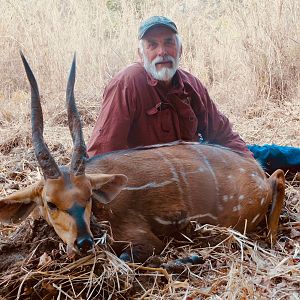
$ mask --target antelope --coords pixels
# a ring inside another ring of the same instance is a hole
[[[45,220],[53,227],[58,235],[67,245],[67,253],[71,257],[77,253],[86,254],[94,249],[94,242],[90,227],[91,216],[93,213],[98,221],[109,221],[114,240],[130,242],[131,248],[123,248],[114,243],[113,248],[122,260],[142,262],[154,253],[160,253],[164,246],[162,237],[171,236],[185,229],[190,220],[195,219],[201,224],[210,224],[233,228],[242,232],[256,231],[258,224],[267,217],[268,229],[267,238],[271,244],[276,240],[279,218],[285,196],[285,178],[282,170],[277,170],[268,178],[255,160],[220,146],[178,141],[173,143],[141,147],[135,149],[118,151],[87,158],[80,117],[75,103],[74,92],[76,61],[74,56],[67,85],[66,97],[69,127],[74,146],[70,166],[58,166],[52,156],[43,139],[43,118],[37,82],[25,57],[20,53],[31,88],[31,110],[32,138],[35,154],[43,174],[43,178],[33,185],[0,199],[0,221],[17,223],[25,219],[35,207],[39,207]]]

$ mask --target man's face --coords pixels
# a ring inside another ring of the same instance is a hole
[[[140,48],[140,56],[144,64],[146,71],[150,73],[155,79],[163,81],[170,81],[175,73],[178,67],[179,63],[179,57],[181,53],[181,49],[177,42],[175,33],[169,29],[164,27],[155,27],[147,32],[143,38],[143,52]]]

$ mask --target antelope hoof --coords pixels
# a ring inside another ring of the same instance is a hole
[[[132,258],[127,252],[123,252],[119,257],[122,261],[127,262],[132,262]]]
[[[180,272],[184,270],[185,266],[196,265],[203,264],[205,261],[201,255],[192,255],[187,257],[186,257],[170,261],[161,265],[161,267],[171,272]]]

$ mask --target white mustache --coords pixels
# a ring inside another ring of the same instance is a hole
[[[175,60],[172,56],[166,55],[168,56],[160,57],[162,56],[158,56],[152,60],[151,64],[154,66],[159,63],[167,62],[171,62],[174,66]]]

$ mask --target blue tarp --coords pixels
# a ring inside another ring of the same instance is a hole
[[[269,145],[267,144],[262,146],[256,145],[247,145],[248,149],[253,153],[256,160],[260,163],[264,170],[270,174],[277,169],[281,169],[285,171],[290,170],[288,171],[295,172],[300,171],[300,148],[285,146],[280,146],[273,144]]]

